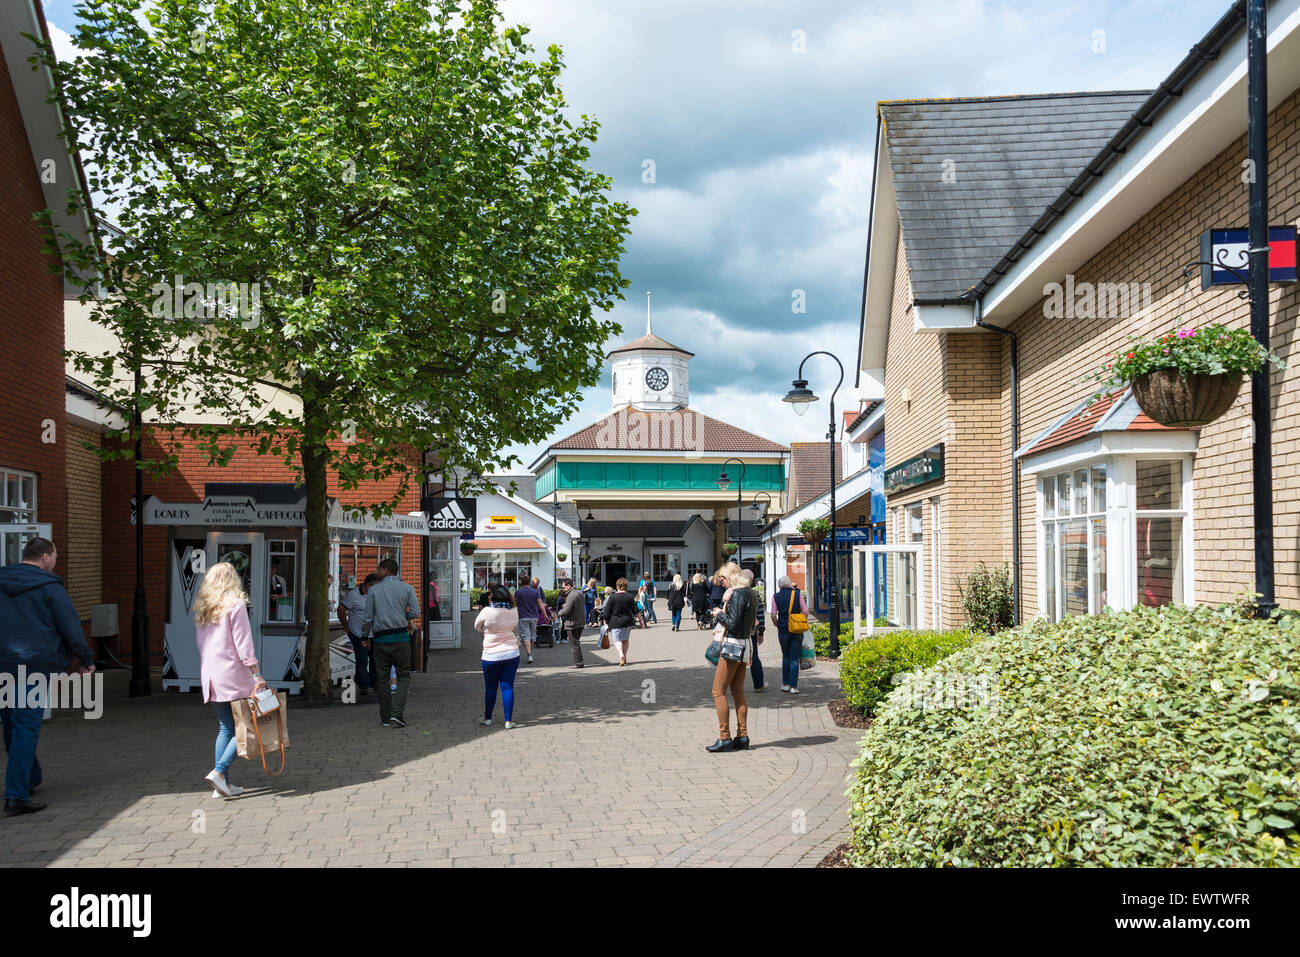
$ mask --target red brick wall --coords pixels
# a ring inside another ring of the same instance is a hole
[[[103,549],[103,602],[118,602],[125,662],[129,657],[135,581],[135,528],[130,522],[130,500],[134,492],[134,473],[129,462],[116,461],[104,464],[102,501]],[[205,483],[230,482],[293,483],[295,474],[276,456],[258,456],[248,443],[242,443],[228,466],[207,465],[205,455],[188,444],[181,452],[175,473],[159,480],[144,476],[143,493],[146,500],[151,494],[166,502],[194,502],[202,500]],[[167,528],[160,526],[144,527],[144,578],[152,664],[160,663],[163,646],[166,600]],[[335,477],[331,474],[328,491],[346,504],[368,504],[386,499],[401,483],[396,477],[358,490],[340,495]],[[407,536],[402,541],[402,578],[414,586],[423,603],[423,591],[420,576],[422,538]],[[408,512],[419,509],[419,484],[415,482],[395,511]],[[144,457],[154,461],[161,457],[159,444],[147,435]]]
[[[45,238],[31,216],[47,206],[4,58],[0,52],[0,182],[0,236],[4,237],[0,260],[0,339],[6,347],[0,350],[0,465],[37,473],[37,521],[50,522],[62,568],[68,559],[66,470],[67,440],[65,427],[63,290],[61,275],[48,272],[58,262],[40,252]],[[45,421],[54,420],[54,442],[42,442]]]

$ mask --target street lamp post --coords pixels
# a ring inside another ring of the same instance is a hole
[[[809,404],[818,400],[818,396],[808,389],[808,381],[802,378],[803,367],[807,360],[817,355],[825,355],[835,360],[840,372],[839,381],[831,394],[829,406],[830,412],[828,436],[830,453],[830,529],[828,563],[828,583],[831,597],[829,617],[830,659],[837,659],[840,653],[839,636],[840,609],[836,578],[836,505],[835,496],[836,480],[835,461],[836,435],[834,398],[843,382],[844,370],[841,361],[829,351],[815,351],[804,357],[800,364],[796,379],[792,383],[792,388],[782,400],[793,405],[796,414],[803,415]]]
[[[558,559],[558,536],[557,532],[558,518],[558,513],[562,506],[558,501],[558,493],[556,493],[557,498],[551,503],[550,507],[553,513],[553,524],[552,547],[554,565],[553,570],[553,587],[559,588]]]
[[[722,464],[723,469],[717,480],[718,489],[725,491],[730,486],[730,480],[726,472],[726,465],[731,462],[735,462],[741,466],[741,474],[737,481],[737,543],[736,562],[738,566],[741,562],[743,549],[741,541],[743,533],[743,511],[742,498],[743,480],[746,468],[745,463],[737,458],[732,457],[725,460]]]
[[[134,458],[134,474],[136,509],[135,522],[135,587],[133,599],[132,634],[132,675],[129,685],[129,697],[142,697],[151,695],[151,681],[149,667],[148,619],[144,586],[143,541],[144,505],[141,463],[143,454],[142,434],[143,430],[140,400],[142,385],[141,363],[138,354],[134,374],[135,403],[132,413],[132,427],[135,433]]]

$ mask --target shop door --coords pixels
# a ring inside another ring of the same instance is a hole
[[[454,583],[459,538],[430,536],[427,540],[428,558],[427,564],[428,576],[424,597],[425,609],[426,635],[429,648],[460,648],[460,610],[458,606],[461,593]]]
[[[271,593],[270,571],[267,562],[264,537],[261,533],[213,531],[207,535],[207,560],[209,569],[218,562],[229,562],[240,576],[242,586],[249,599],[248,612],[255,650],[260,662],[264,655],[262,626],[267,617],[269,597]],[[280,591],[284,586],[277,585]]]

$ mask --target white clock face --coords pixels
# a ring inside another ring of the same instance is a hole
[[[665,389],[669,382],[669,377],[667,372],[663,369],[659,367],[654,367],[647,371],[645,381],[649,388],[657,392]]]

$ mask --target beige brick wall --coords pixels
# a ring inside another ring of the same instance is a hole
[[[70,423],[65,424],[67,444],[67,485],[68,543],[66,555],[60,555],[61,572],[66,578],[69,593],[82,619],[89,619],[92,605],[101,602],[101,496],[100,461],[94,450],[84,447],[88,443],[97,448],[100,444],[99,432]]]

